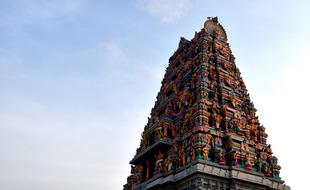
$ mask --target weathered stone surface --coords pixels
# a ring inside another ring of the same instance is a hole
[[[244,171],[240,171],[229,168],[222,168],[215,165],[210,165],[207,163],[198,162],[193,164],[189,167],[185,168],[175,173],[165,176],[161,175],[156,179],[149,180],[142,183],[135,190],[149,190],[188,189],[226,189],[251,190],[255,189],[260,190],[269,190],[273,189],[284,190],[290,190],[289,186],[282,185],[280,181],[275,181],[272,179],[267,179],[254,173],[248,173]]]

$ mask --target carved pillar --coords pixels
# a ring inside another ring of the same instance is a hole
[[[148,179],[150,175],[150,161],[148,160],[146,160],[145,164],[146,162],[146,179]]]

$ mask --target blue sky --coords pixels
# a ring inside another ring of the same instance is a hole
[[[310,2],[306,0],[286,1],[276,0],[272,1],[262,0],[247,1],[243,0],[230,1],[188,0],[134,0],[128,1],[44,0],[0,0],[0,7],[0,190],[103,190],[121,189],[130,170],[129,161],[133,156],[139,143],[139,138],[155,100],[169,58],[176,49],[181,36],[191,39],[196,31],[200,31],[206,18],[210,16],[218,16],[227,33],[238,66],[256,107],[262,124],[267,128],[268,140],[271,144],[282,168],[281,174],[286,182],[295,189],[307,189],[307,173],[310,169],[305,160],[310,156],[307,150],[309,129],[308,112],[310,91],[309,86],[309,64]]]

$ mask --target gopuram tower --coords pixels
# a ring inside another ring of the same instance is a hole
[[[127,178],[127,182],[124,186],[124,190],[267,190],[275,189],[280,190],[290,190],[289,186],[285,186],[279,175],[281,168],[278,164],[278,159],[274,156],[270,145],[266,143],[267,135],[264,126],[260,124],[256,111],[248,93],[239,71],[235,64],[235,58],[232,54],[224,28],[218,22],[217,17],[209,19],[204,23],[204,27],[191,41],[181,38],[178,49],[169,60],[169,65],[162,81],[162,85],[150,117],[141,136],[140,147],[136,150],[136,154],[130,162],[131,166],[131,175]]]

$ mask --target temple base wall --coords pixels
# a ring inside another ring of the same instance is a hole
[[[183,168],[181,168],[176,172],[165,175],[159,174],[135,187],[134,186],[134,190],[290,190],[290,186],[283,185],[284,181],[267,178],[263,175],[255,174],[257,173],[241,170],[237,168],[230,168],[227,166],[223,166],[219,165],[206,161],[196,161]]]

